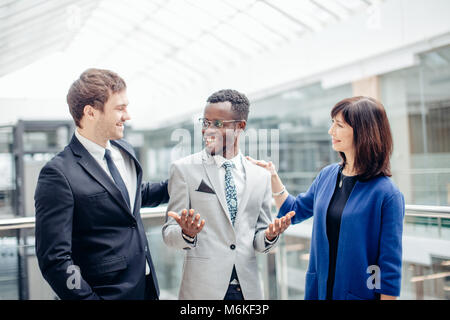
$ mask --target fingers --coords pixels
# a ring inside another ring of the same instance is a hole
[[[191,226],[193,225],[194,209],[190,209],[189,212],[189,213],[186,219],[186,224]]]
[[[260,166],[265,168],[268,167],[268,163],[266,161],[262,160],[257,160],[256,164]]]
[[[265,163],[267,163],[263,160],[258,160],[251,158],[253,157],[247,156],[246,155],[246,159],[255,164],[260,164],[258,165]]]
[[[281,220],[280,233],[284,232],[289,226],[291,222],[291,219],[290,218],[285,216]]]
[[[181,216],[180,216],[176,213],[172,211],[169,211],[167,215],[175,219],[178,224],[183,227],[188,225],[192,222],[194,213],[194,209],[190,209],[188,214],[188,212],[187,209],[183,209],[181,212]]]
[[[181,213],[180,222],[181,224],[185,224],[187,220],[187,210],[185,209],[183,209]]]
[[[196,214],[194,220],[193,219],[193,223],[196,227],[199,223],[200,217],[200,214]]]
[[[245,158],[254,164],[258,163],[256,162],[258,161],[254,159],[249,156],[245,156],[247,157]]]
[[[178,222],[176,223],[180,223],[181,217],[180,219],[180,215],[179,217],[178,214],[172,211],[169,211],[168,213],[168,217],[169,216],[173,218]]]
[[[283,233],[289,226],[291,224],[291,220],[289,216],[285,216],[280,219],[279,230],[278,229],[279,234]]]
[[[283,217],[278,219],[277,217],[269,226],[266,230],[266,235],[268,235],[268,237],[275,237],[278,235],[283,233],[291,224],[291,218],[295,215],[295,211],[291,211]]]
[[[205,224],[205,220],[203,218],[200,222],[201,217],[199,213],[195,214],[195,209],[189,209],[189,212],[187,209],[183,209],[180,216],[174,212],[170,211],[168,212],[168,216],[174,218],[181,228],[185,234],[193,237],[202,230]]]
[[[282,218],[286,218],[285,219],[283,227],[283,230],[280,232],[284,232],[291,224],[291,220],[295,215],[295,211],[291,211],[284,217]]]
[[[265,235],[267,239],[271,240],[277,235],[274,235],[273,229],[274,231],[274,227],[273,223],[270,223],[268,227],[265,232]]]
[[[279,219],[275,219],[274,224],[274,234],[276,235],[280,234],[282,229],[284,219],[283,221],[284,216],[283,218]]]
[[[272,222],[269,226],[269,233],[270,235],[274,235],[275,231],[275,227],[273,223]]]
[[[268,164],[266,161],[262,160],[256,160],[250,157],[251,156],[246,156],[247,159],[254,164],[255,164],[264,168],[265,168],[269,165]]]
[[[197,229],[197,233],[199,233],[203,228],[205,224],[205,220],[203,218],[201,222],[198,226]]]

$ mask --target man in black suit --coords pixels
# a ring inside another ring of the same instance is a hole
[[[125,121],[130,119],[127,107],[128,103],[125,81],[112,71],[97,69],[87,69],[72,85],[67,96],[68,105],[77,127],[69,145],[45,165],[40,174],[35,195],[36,221],[36,253],[43,276],[61,299],[158,299],[159,288],[140,213],[140,207],[155,206],[168,201],[167,181],[153,184],[142,182],[142,170],[131,145],[122,139]]]

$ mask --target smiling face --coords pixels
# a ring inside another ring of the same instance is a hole
[[[96,125],[96,130],[99,136],[106,140],[115,140],[123,138],[124,132],[124,125],[125,121],[130,120],[127,107],[128,105],[128,100],[126,90],[121,91],[116,93],[112,93],[107,101],[104,106],[103,112],[97,109]]]
[[[353,129],[350,125],[346,123],[342,115],[342,112],[339,112],[332,120],[332,124],[328,132],[332,138],[332,146],[335,151],[346,153],[346,154],[353,153],[354,149]]]
[[[215,128],[212,124],[207,127],[209,128],[202,128],[202,135],[205,142],[205,147],[207,152],[212,155],[221,155],[227,158],[232,157],[238,153],[238,138],[240,131],[245,128],[245,122],[225,122],[222,128]],[[230,121],[237,120],[235,114],[232,110],[232,104],[228,101],[223,102],[211,103],[205,107],[203,117],[209,121],[220,120]]]

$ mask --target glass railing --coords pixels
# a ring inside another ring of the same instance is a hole
[[[443,299],[450,300],[450,207],[407,205],[404,223],[403,242],[402,285],[399,299],[417,300],[426,299]],[[308,265],[311,234],[313,221],[310,219],[302,223],[291,226],[286,231],[277,250],[277,268],[280,272],[277,283],[279,299],[304,299],[305,277]]]
[[[450,299],[450,207],[417,206],[407,205],[403,241],[403,269],[401,299]],[[8,299],[39,300],[58,299],[41,275],[36,258],[34,244],[34,217],[0,220],[0,300]],[[305,276],[308,265],[312,222],[312,218],[302,223],[290,226],[282,236],[277,247],[268,254],[257,254],[258,266],[264,291],[265,299],[304,299]],[[165,206],[151,209],[144,208],[141,212],[161,291],[160,299],[177,299],[181,279],[184,251],[167,247],[162,240],[161,230],[165,220]]]

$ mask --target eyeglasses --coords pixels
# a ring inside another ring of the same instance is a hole
[[[213,128],[223,128],[225,123],[231,123],[244,121],[246,120],[209,120],[205,118],[200,118],[199,121],[204,129],[208,128],[212,123]]]

